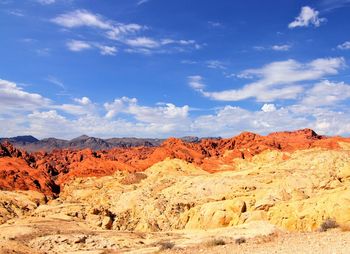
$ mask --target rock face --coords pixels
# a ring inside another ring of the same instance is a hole
[[[108,150],[95,151],[91,149],[79,150],[55,150],[49,153],[45,152],[36,152],[31,154],[15,148],[8,143],[1,144],[0,149],[1,177],[7,181],[0,184],[0,188],[8,190],[37,190],[52,195],[59,192],[59,186],[67,181],[78,177],[101,176],[110,175],[118,171],[136,172],[143,171],[151,166],[168,158],[173,159],[180,159],[200,167],[208,172],[213,172],[235,170],[237,165],[233,162],[237,158],[248,159],[267,150],[275,150],[285,152],[292,152],[297,150],[318,147],[329,149],[340,149],[339,142],[348,140],[340,137],[332,138],[317,135],[310,128],[298,131],[273,133],[266,136],[245,132],[235,137],[227,139],[204,139],[194,142],[186,142],[180,139],[171,138],[165,141],[158,147],[144,147],[116,148]],[[103,145],[106,141],[84,136],[69,141],[73,144],[84,142],[88,144],[99,142]]]
[[[263,136],[247,132],[228,139],[206,139],[196,142],[187,142],[173,138],[168,139],[158,147],[115,148],[110,150],[94,151],[90,149],[80,150],[56,150],[50,153],[42,152],[29,153],[15,148],[9,143],[0,144],[0,187],[2,191],[36,191],[46,199],[54,199],[37,207],[31,203],[27,205],[13,204],[17,209],[8,209],[8,200],[2,203],[3,222],[12,217],[21,216],[56,217],[81,220],[93,229],[144,231],[148,232],[184,229],[205,229],[234,226],[257,220],[264,220],[291,231],[305,231],[316,230],[326,218],[333,218],[341,225],[350,226],[349,194],[350,164],[350,142],[347,138],[319,136],[309,128],[293,132],[281,132]],[[73,142],[89,141],[89,137],[82,136]],[[15,211],[23,209],[23,213]]]
[[[5,145],[0,145],[0,190],[34,190],[45,194],[49,196],[52,196],[59,193],[59,187],[54,181],[51,177],[49,173],[41,169],[30,167],[34,165],[35,158],[27,154],[26,152],[18,150],[8,143],[3,144]]]
[[[290,231],[315,231],[327,218],[331,218],[344,227],[350,226],[350,204],[348,198],[350,194],[350,152],[342,150],[331,151],[317,148],[293,152],[266,151],[250,159],[236,159],[236,171],[209,173],[190,163],[177,159],[167,159],[154,165],[141,173],[131,173],[119,172],[111,176],[86,178],[79,178],[65,184],[59,198],[35,210],[35,216],[67,216],[84,219],[90,227],[126,231],[166,231],[178,229],[206,229],[233,226],[257,220],[264,220]],[[285,159],[286,154],[289,159]]]

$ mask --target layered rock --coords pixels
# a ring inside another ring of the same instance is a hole
[[[328,150],[320,148],[314,148],[293,152],[267,151],[255,156],[251,160],[235,159],[236,170],[211,174],[192,164],[178,159],[167,159],[154,165],[141,173],[129,173],[119,172],[111,176],[86,178],[79,178],[65,184],[59,199],[35,210],[35,216],[65,216],[82,219],[93,228],[101,228],[114,230],[141,231],[148,232],[157,231],[205,229],[234,226],[258,220],[264,220],[291,231],[311,231],[318,230],[321,224],[328,218],[333,219],[342,226],[346,227],[350,225],[349,195],[350,171],[350,152],[346,150]]]
[[[50,153],[40,152],[29,154],[6,143],[0,146],[0,186],[3,191],[18,190],[32,190],[42,193],[48,197],[59,196],[58,198],[38,207],[30,205],[28,210],[33,216],[56,217],[67,219],[78,219],[95,229],[101,228],[111,230],[162,231],[181,229],[203,229],[232,226],[256,220],[266,220],[283,228],[300,231],[316,230],[326,218],[332,217],[339,223],[347,226],[350,221],[348,203],[350,171],[350,144],[346,138],[319,136],[310,129],[292,132],[274,133],[264,136],[246,132],[230,139],[209,139],[196,143],[188,143],[178,139],[171,138],[158,147],[119,148],[106,151],[78,150],[57,150]],[[7,209],[5,200],[3,207],[4,221],[22,214]],[[15,204],[21,210],[25,206]]]
[[[267,150],[274,150],[288,152],[315,147],[322,147],[328,149],[340,149],[339,142],[348,142],[348,140],[340,137],[332,138],[318,135],[310,129],[305,129],[300,131],[272,133],[266,136],[245,132],[235,137],[227,139],[203,139],[199,142],[186,142],[180,139],[171,138],[167,140],[159,147],[146,147],[116,148],[104,151],[94,151],[90,149],[80,150],[55,150],[49,153],[45,152],[38,152],[30,154],[15,148],[7,143],[0,146],[0,169],[3,179],[7,179],[7,182],[3,182],[0,187],[7,190],[25,190],[30,189],[37,190],[49,195],[59,192],[59,185],[77,177],[102,176],[110,175],[118,171],[136,172],[143,171],[151,166],[168,158],[177,158],[196,165],[209,172],[235,170],[236,166],[234,162],[235,158],[248,159]],[[85,136],[79,139],[87,140]]]
[[[49,173],[39,168],[35,168],[35,158],[29,155],[25,152],[15,148],[11,145],[7,143],[8,144],[0,145],[0,190],[32,190],[40,192],[50,196],[59,193],[59,187],[54,181]]]

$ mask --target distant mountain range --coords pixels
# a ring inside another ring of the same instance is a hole
[[[73,149],[75,150],[89,148],[93,150],[105,150],[117,147],[135,147],[139,146],[154,147],[161,145],[161,143],[165,141],[165,139],[149,138],[115,138],[103,139],[94,137],[90,137],[86,135],[83,135],[76,138],[69,140],[60,139],[54,138],[46,138],[40,140],[32,136],[19,136],[7,138],[0,138],[0,143],[7,141],[11,143],[15,146],[30,152],[42,150],[45,151],[51,151],[55,149]],[[179,138],[186,142],[198,142],[202,139],[197,137],[191,136]]]

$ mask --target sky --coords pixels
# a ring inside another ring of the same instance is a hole
[[[350,0],[287,1],[257,0],[175,0],[0,0],[0,138],[21,135],[32,135],[38,138],[52,137],[70,139],[83,134],[102,138],[113,137],[151,137],[212,136],[231,137],[243,131],[250,131],[262,134],[279,131],[313,128],[318,134],[350,136],[350,32]]]

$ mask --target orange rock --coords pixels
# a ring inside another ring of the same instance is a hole
[[[276,150],[289,152],[316,147],[331,149],[340,149],[338,142],[350,142],[347,138],[320,136],[310,129],[304,129],[291,132],[278,132],[263,136],[249,132],[244,132],[235,137],[224,139],[204,139],[197,143],[190,143],[171,137],[158,147],[146,147],[116,148],[105,151],[93,151],[89,149],[79,150],[55,150],[49,153],[45,152],[37,152],[30,154],[15,148],[8,143],[0,144],[0,188],[10,190],[24,190],[28,189],[35,190],[51,195],[60,190],[58,186],[76,177],[101,176],[110,175],[119,170],[131,172],[143,171],[156,163],[168,158],[177,158],[197,165],[209,172],[235,169],[234,162],[235,158],[249,159],[266,150]]]

